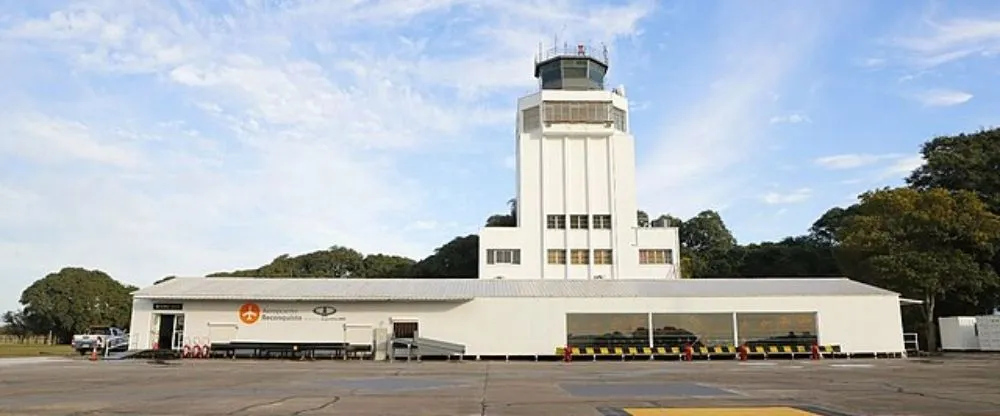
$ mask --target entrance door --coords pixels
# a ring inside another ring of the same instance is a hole
[[[418,322],[412,321],[407,321],[403,322],[393,322],[393,338],[415,338],[418,334]]]
[[[159,349],[170,349],[173,345],[173,338],[175,326],[175,315],[169,314],[161,314],[159,316],[158,341],[157,339]]]
[[[171,344],[173,349],[178,350],[182,349],[184,344],[184,315],[180,314],[175,315],[175,321],[172,342]]]

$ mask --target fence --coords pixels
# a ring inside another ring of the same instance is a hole
[[[25,344],[32,344],[36,345],[41,344],[49,345],[54,343],[54,338],[46,335],[33,336],[0,335],[0,345]]]

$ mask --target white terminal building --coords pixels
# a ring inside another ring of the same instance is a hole
[[[481,229],[479,279],[394,279],[178,278],[135,291],[129,341],[131,349],[212,347],[216,352],[242,347],[366,349],[377,359],[395,355],[402,346],[415,347],[424,356],[445,354],[471,357],[552,356],[565,345],[596,354],[668,354],[685,345],[730,352],[736,345],[798,351],[814,344],[837,347],[846,354],[904,354],[901,314],[901,295],[844,278],[788,279],[681,279],[678,229],[666,227],[637,227],[635,152],[624,88],[606,90],[607,54],[582,47],[550,52],[536,60],[535,73],[540,91],[519,99],[517,111],[517,226]]]

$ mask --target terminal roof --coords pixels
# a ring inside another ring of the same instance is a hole
[[[209,278],[177,278],[133,292],[135,298],[156,299],[228,300],[282,300],[399,301],[460,301],[478,298],[668,298],[701,297],[754,297],[898,295],[893,292],[845,278],[796,278],[637,280],[568,280],[422,279],[247,278],[219,277]]]

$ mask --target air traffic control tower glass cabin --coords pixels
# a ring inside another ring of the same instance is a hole
[[[606,91],[605,81],[609,68],[606,50],[578,46],[540,51],[535,61],[534,74],[539,83],[539,90],[518,99],[515,142],[516,168],[516,225],[511,227],[484,227],[479,234],[479,277],[485,279],[674,279],[679,277],[679,237],[676,228],[639,226],[637,219],[634,140],[629,130],[628,103],[623,86]]]
[[[565,53],[560,54],[554,53],[546,60],[536,63],[534,76],[540,80],[541,89],[546,90],[603,90],[605,76],[608,70],[606,51],[602,61],[587,54],[584,45],[578,45],[577,53],[573,55]]]

